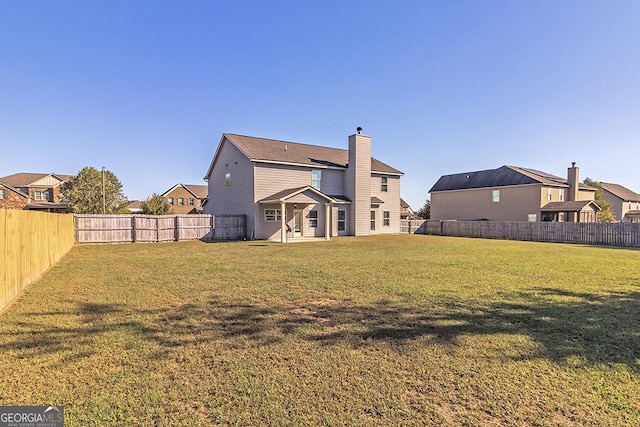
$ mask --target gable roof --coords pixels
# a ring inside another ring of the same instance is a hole
[[[178,187],[182,187],[190,193],[195,197],[201,199],[205,199],[208,195],[208,185],[198,185],[186,184],[178,183],[160,195],[163,197],[170,193]]]
[[[263,204],[283,202],[297,195],[308,191],[328,201],[335,201],[332,197],[325,194],[319,190],[311,186],[303,186],[295,188],[286,189],[276,193],[261,200],[258,202]]]
[[[568,188],[569,186],[566,179],[541,171],[533,169],[506,165],[499,168],[472,172],[466,172],[455,174],[441,176],[434,186],[428,192],[432,192],[493,187],[535,184],[541,184]],[[580,189],[595,191],[595,188],[583,184],[579,184]]]
[[[580,201],[550,202],[541,208],[541,212],[557,212],[561,211],[570,212],[579,212],[588,206],[591,206],[592,210],[599,211],[602,209],[593,201],[585,200],[587,201]]]
[[[640,195],[625,187],[619,184],[600,182],[602,189],[625,201],[640,202]]]
[[[74,176],[70,175],[67,175],[51,173],[52,174],[32,173],[17,173],[0,178],[0,181],[15,187],[26,187],[45,177],[52,176],[64,182],[68,181],[68,180]]]
[[[296,165],[323,168],[327,167],[343,169],[348,168],[348,150],[294,142],[255,137],[234,134],[224,133],[222,137],[221,142],[207,173],[209,175],[218,156],[220,147],[225,139],[235,145],[246,157],[255,162]],[[371,168],[372,172],[394,175],[404,175],[402,172],[372,157],[371,162]]]
[[[9,190],[14,192],[22,197],[27,198],[29,197],[29,195],[14,187],[4,182],[0,181],[0,187],[3,187]]]

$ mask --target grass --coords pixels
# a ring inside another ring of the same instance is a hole
[[[0,316],[0,405],[65,404],[66,426],[112,425],[510,425],[639,425],[640,421],[640,251],[567,245],[419,236],[382,236],[365,238],[338,238],[328,242],[283,245],[264,242],[144,244],[77,246]]]

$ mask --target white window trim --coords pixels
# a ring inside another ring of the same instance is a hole
[[[268,209],[264,209],[264,221],[266,222],[270,222],[281,221],[281,211],[280,209],[276,209],[266,208]],[[268,212],[271,212],[272,210],[273,214],[268,215]]]
[[[492,201],[493,203],[497,203],[500,202],[500,190],[492,190]]]

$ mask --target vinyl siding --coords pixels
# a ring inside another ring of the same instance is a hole
[[[396,176],[389,176],[378,174],[372,174],[370,181],[370,191],[371,197],[376,197],[385,202],[378,206],[378,212],[376,216],[376,230],[370,232],[373,234],[400,233],[400,178]],[[390,211],[390,226],[383,226],[383,211]],[[387,176],[387,192],[381,191],[382,176]]]
[[[220,152],[208,178],[208,191],[209,199],[205,207],[205,213],[217,215],[228,215],[243,214],[247,215],[247,232],[250,237],[254,229],[254,217],[255,213],[253,195],[253,163],[229,141],[223,140]],[[225,174],[231,172],[231,187],[225,187]]]
[[[435,220],[479,220],[484,219],[502,221],[528,221],[528,214],[535,214],[538,221],[540,220],[540,208],[541,194],[547,194],[541,188],[541,184],[530,184],[532,185],[508,186],[436,192],[431,193],[431,218]],[[492,190],[500,190],[500,202],[492,202]]]
[[[349,162],[345,180],[345,194],[352,202],[351,215],[349,219],[352,235],[370,235],[371,185],[371,138],[364,135],[351,135],[349,138]]]

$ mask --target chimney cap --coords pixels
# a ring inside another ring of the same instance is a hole
[[[574,167],[575,167],[576,163],[577,162],[571,162],[571,166]]]
[[[357,134],[361,134],[363,129],[361,126],[358,126],[356,130],[357,130]]]

